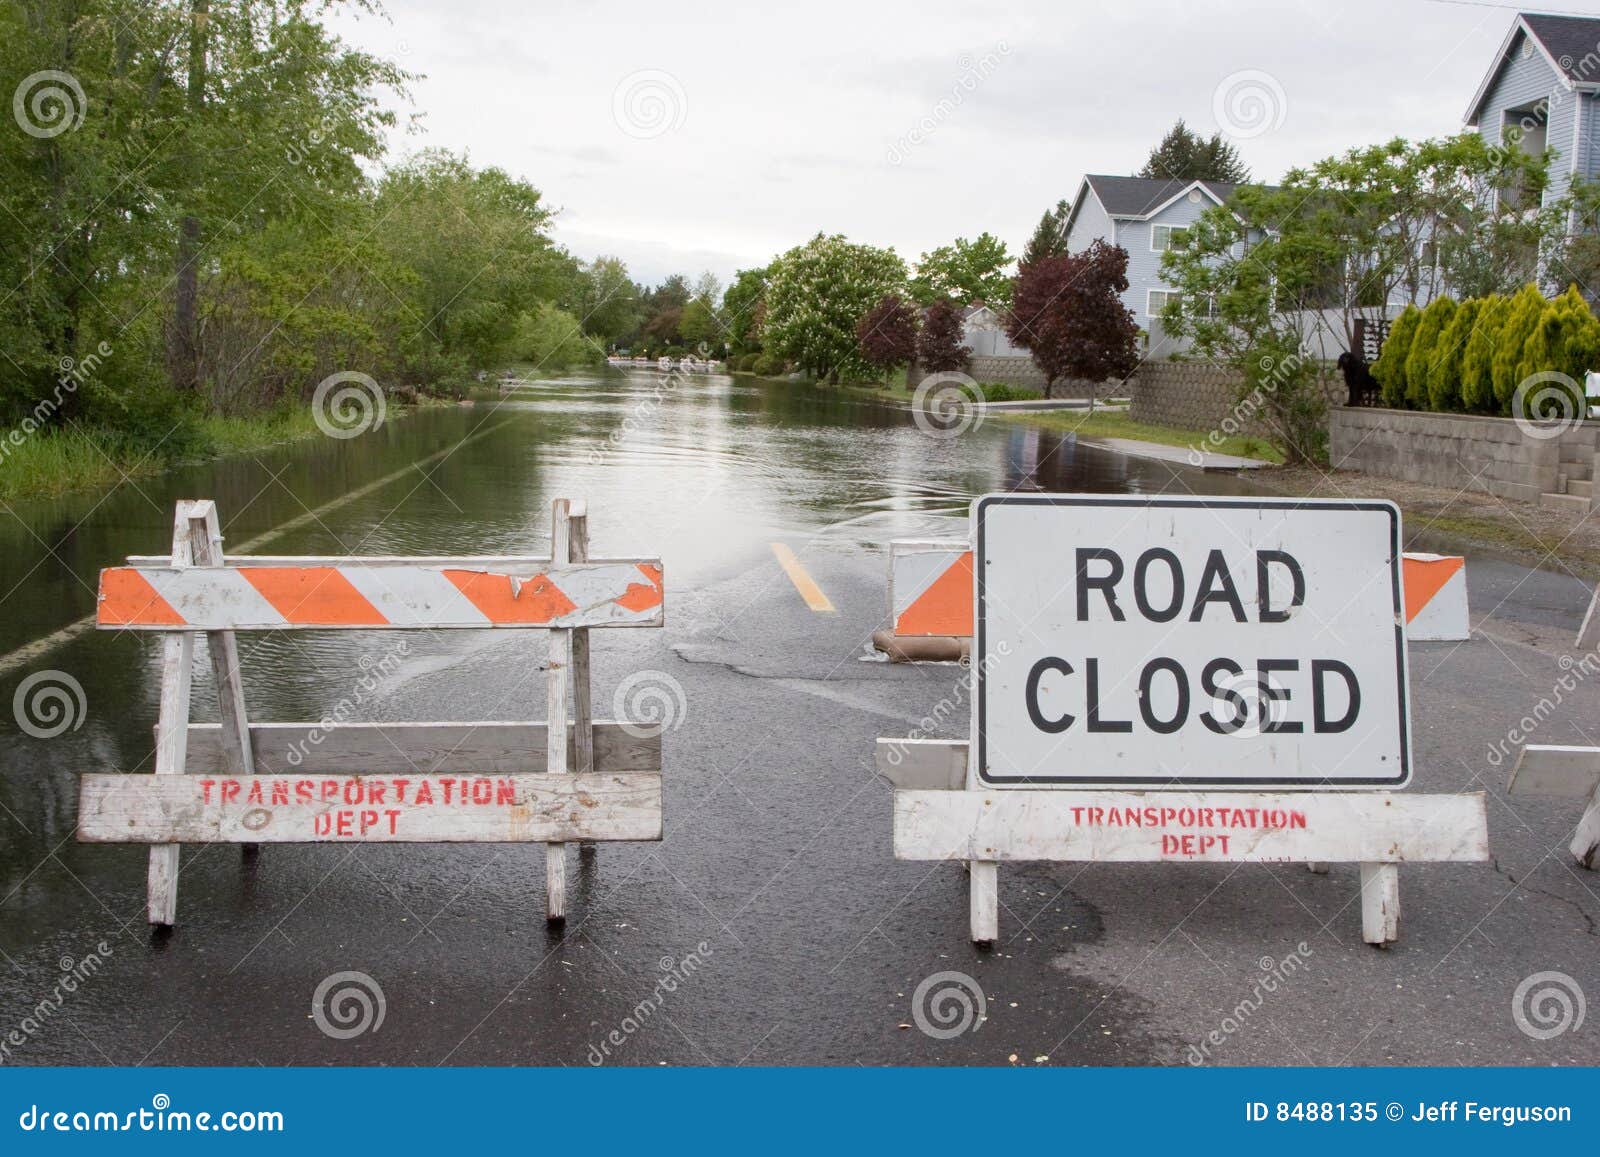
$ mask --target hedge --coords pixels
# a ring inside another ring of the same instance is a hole
[[[1549,390],[1568,399],[1559,405],[1568,414],[1584,413],[1584,377],[1589,370],[1600,370],[1600,323],[1575,286],[1554,300],[1546,299],[1532,283],[1509,298],[1494,296],[1460,302],[1442,296],[1422,309],[1409,305],[1394,322],[1373,369],[1385,405],[1397,408],[1534,417],[1549,416]],[[1529,398],[1540,396],[1540,415],[1515,413],[1527,404],[1518,388],[1540,374],[1561,375],[1538,382],[1538,390],[1520,390]]]

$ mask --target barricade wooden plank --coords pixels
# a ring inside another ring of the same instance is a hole
[[[325,842],[546,842],[556,840],[660,840],[662,828],[661,778],[651,773],[418,776],[397,756],[392,774],[359,776],[87,774],[81,780],[78,838],[86,842],[200,843],[213,842],[298,843]]]

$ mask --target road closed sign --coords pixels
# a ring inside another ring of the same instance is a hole
[[[1397,788],[1409,781],[1410,751],[1398,509],[1387,502],[1074,495],[992,495],[974,504],[976,709],[974,715],[975,775],[980,786],[1052,786]]]

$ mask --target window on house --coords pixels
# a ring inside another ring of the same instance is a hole
[[[1147,315],[1151,317],[1159,317],[1170,302],[1180,300],[1182,295],[1177,291],[1152,289],[1147,292]]]
[[[1181,248],[1185,243],[1188,232],[1185,228],[1169,225],[1158,225],[1151,225],[1151,250],[1157,252],[1163,252],[1173,248]]]
[[[1502,115],[1500,144],[1506,148],[1519,148],[1530,156],[1537,157],[1544,154],[1548,142],[1549,100],[1542,99],[1526,106],[1506,110]],[[1530,190],[1523,189],[1520,182],[1515,181],[1498,190],[1500,204],[1507,209],[1520,210],[1537,206]]]

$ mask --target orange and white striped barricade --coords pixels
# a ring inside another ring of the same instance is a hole
[[[892,554],[891,615],[896,631],[965,629],[973,634],[970,737],[961,741],[917,735],[877,740],[876,768],[894,786],[893,843],[896,860],[964,862],[968,870],[970,939],[983,945],[999,938],[999,864],[1017,862],[1358,864],[1364,941],[1383,947],[1399,938],[1399,866],[1406,862],[1479,862],[1489,858],[1485,796],[1411,793],[1406,629],[1461,572],[1433,558],[1401,559],[1399,512],[1389,503],[1358,501],[1033,494],[986,496],[974,504],[971,542],[917,543]],[[1421,620],[1428,637],[1464,637],[1464,622],[1441,625]]]
[[[1520,751],[1507,785],[1508,794],[1538,795],[1585,800],[1585,807],[1575,827],[1569,850],[1580,867],[1594,870],[1600,857],[1600,748],[1579,746],[1547,745],[1527,745]]]
[[[890,542],[889,591],[890,630],[875,634],[875,643],[897,661],[958,658],[968,653],[973,632],[973,563],[970,545],[958,540]],[[1401,556],[1407,641],[1460,641],[1470,638],[1465,566],[1463,557],[1409,552]]]
[[[161,632],[164,641],[154,774],[86,774],[81,779],[78,840],[151,844],[147,914],[152,924],[171,925],[176,917],[179,846],[184,843],[531,842],[547,844],[547,917],[558,923],[565,915],[565,842],[662,838],[661,727],[651,724],[591,718],[588,630],[607,627],[661,627],[665,585],[657,559],[588,560],[586,511],[582,502],[554,502],[551,557],[223,557],[216,505],[208,499],[178,502],[171,557],[134,557],[101,573],[97,621],[102,629]],[[539,629],[549,636],[547,722],[251,723],[247,715],[235,631],[352,630]],[[196,637],[206,639],[222,706],[219,725],[190,723],[191,668]]]

